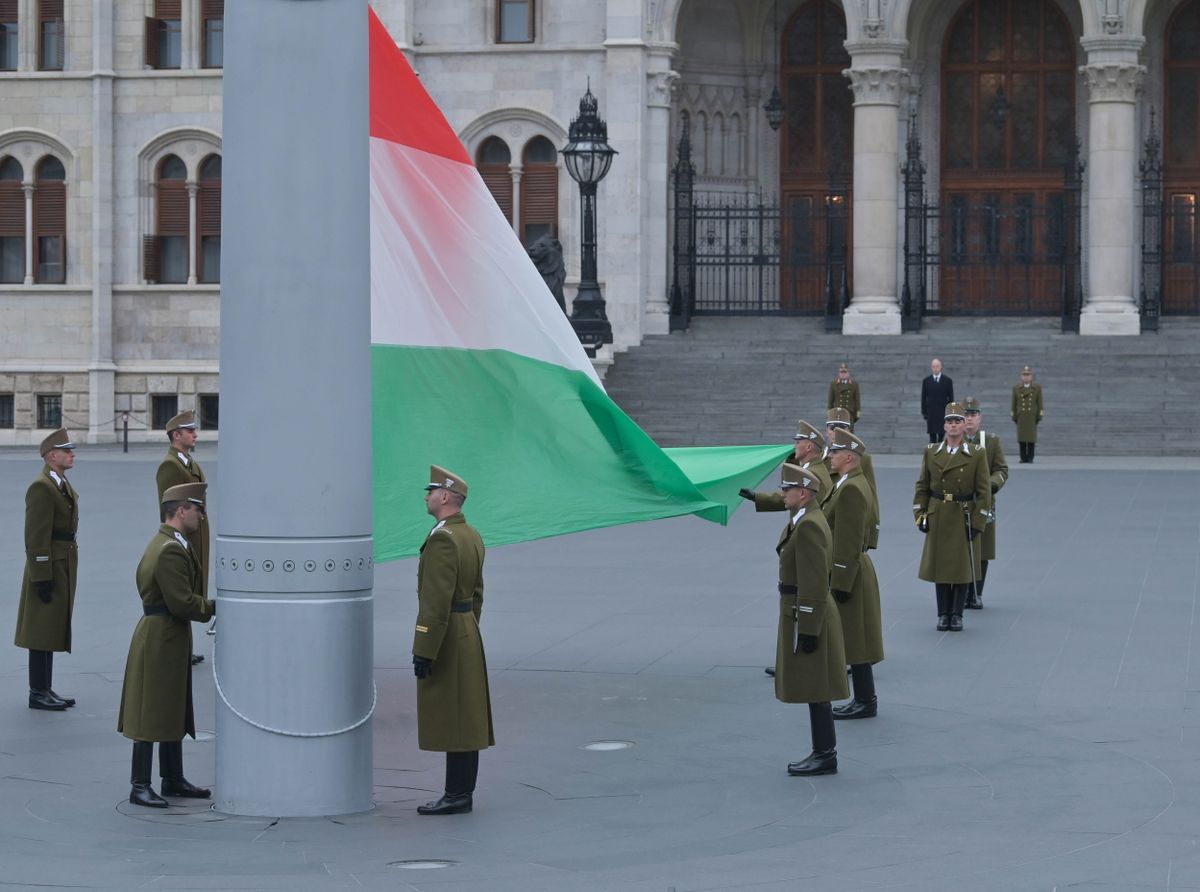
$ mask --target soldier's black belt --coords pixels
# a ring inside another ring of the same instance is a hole
[[[467,613],[473,611],[473,602],[452,602],[451,607],[452,612],[459,613]]]
[[[51,537],[53,541],[76,542],[76,537],[75,533],[68,533],[52,532]]]
[[[951,494],[933,491],[931,495],[936,501],[953,502],[968,502],[976,500],[974,494],[960,495]]]
[[[164,606],[143,606],[143,612],[144,616],[165,616],[170,615],[170,611]]]
[[[798,587],[794,585],[783,584],[781,583],[777,586],[779,594],[784,595],[794,595],[798,594]]]

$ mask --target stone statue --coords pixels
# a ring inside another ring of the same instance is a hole
[[[528,253],[559,306],[565,313],[565,301],[563,290],[566,275],[561,242],[549,234],[544,234],[526,248]]]

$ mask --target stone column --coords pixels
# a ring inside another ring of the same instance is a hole
[[[872,41],[864,44],[846,44],[854,59],[852,67],[845,72],[854,94],[853,177],[852,208],[852,300],[843,318],[843,332],[848,335],[901,334],[897,271],[898,233],[897,223],[899,162],[898,147],[898,114],[904,70],[899,63],[903,43]]]
[[[115,378],[112,295],[113,264],[114,138],[113,115],[114,92],[113,88],[114,10],[111,0],[92,0],[93,31],[92,115],[91,278],[92,295],[91,318],[92,325],[88,391],[89,407],[89,443],[116,441]]]
[[[659,52],[651,54],[647,82],[646,153],[644,160],[644,204],[646,287],[642,335],[668,334],[669,330],[669,316],[668,291],[670,286],[668,233],[669,229],[668,212],[671,168],[673,161],[670,140],[670,111],[674,84],[680,75],[669,68],[670,54]]]
[[[510,221],[514,230],[518,235],[518,239],[524,244],[523,234],[520,230],[520,219],[521,205],[520,188],[523,175],[523,166],[518,163],[510,163],[510,174],[512,185],[513,197]]]
[[[1087,294],[1080,318],[1080,335],[1139,335],[1140,317],[1134,290],[1134,259],[1136,251],[1137,185],[1135,176],[1137,156],[1136,96],[1146,69],[1137,62],[1137,51],[1143,41],[1139,38],[1084,38],[1082,42],[1090,61],[1081,70],[1087,80],[1089,95],[1089,140],[1087,164],[1088,200]]]
[[[25,204],[25,246],[24,275],[23,284],[28,285],[34,284],[33,255],[33,240],[34,236],[33,223],[33,200],[37,185],[32,181],[22,181],[22,188]]]
[[[189,233],[188,238],[188,266],[187,285],[197,285],[197,258],[196,254],[197,242],[197,197],[199,189],[199,182],[188,180],[185,185],[188,196]]]

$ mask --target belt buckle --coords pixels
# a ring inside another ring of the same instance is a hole
[[[954,495],[950,493],[943,493],[943,502],[954,502]]]

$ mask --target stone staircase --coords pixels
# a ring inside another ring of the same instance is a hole
[[[963,318],[926,320],[921,333],[892,337],[848,337],[824,332],[822,319],[787,317],[699,317],[686,333],[650,337],[640,346],[618,356],[604,383],[609,393],[661,446],[768,443],[789,440],[799,417],[819,425],[825,417],[827,389],[841,361],[849,362],[862,391],[862,418],[856,430],[875,453],[912,453],[926,441],[919,405],[920,385],[933,356],[941,357],[959,400],[974,395],[984,403],[985,428],[997,430],[1015,463],[1015,428],[1009,417],[1011,390],[1023,365],[1030,364],[1043,387],[1046,417],[1039,430],[1039,454],[1084,455],[1106,454],[1195,455],[1200,451],[1200,318],[1163,317],[1159,332],[1135,337],[1086,337],[1061,334],[1057,318]]]

